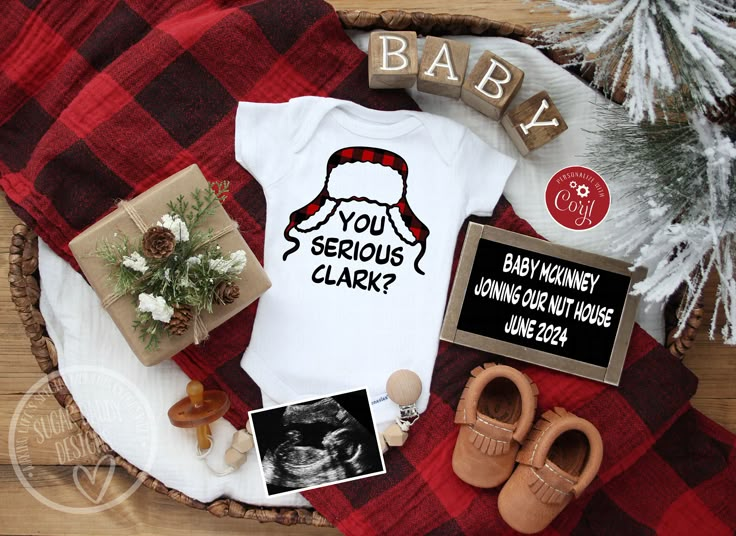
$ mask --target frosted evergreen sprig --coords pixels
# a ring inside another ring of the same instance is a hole
[[[615,250],[625,254],[636,253],[635,266],[653,266],[645,280],[635,285],[634,291],[648,301],[659,302],[670,296],[684,283],[686,291],[678,328],[681,332],[702,295],[709,275],[717,277],[716,305],[709,332],[711,338],[715,335],[719,318],[723,318],[722,337],[727,344],[736,344],[736,219],[736,127],[720,127],[708,121],[702,114],[692,113],[673,121],[638,125],[627,121],[625,114],[612,107],[600,108],[596,141],[588,147],[588,160],[602,173],[616,183],[628,208],[617,212],[622,215],[616,224],[623,231],[613,240]]]
[[[146,251],[144,240],[133,241],[126,235],[114,236],[112,240],[104,240],[98,245],[97,253],[110,268],[109,278],[117,294],[130,296],[136,311],[133,327],[145,343],[147,351],[158,349],[162,335],[170,334],[169,325],[178,309],[187,307],[196,315],[206,312],[211,313],[218,299],[216,290],[220,284],[233,284],[246,265],[246,251],[240,250],[224,254],[219,245],[212,242],[213,229],[201,229],[208,216],[213,215],[218,204],[226,199],[229,189],[227,181],[209,185],[207,189],[195,189],[188,198],[182,195],[167,203],[168,213],[162,214],[160,220],[147,233],[155,229],[162,237],[174,240],[173,250],[159,258]]]
[[[736,18],[736,7],[732,1],[716,0],[685,1],[681,0],[614,0],[602,3],[589,0],[550,0],[546,6],[568,11],[571,21],[538,29],[548,48],[573,51],[575,58],[570,64],[595,64],[593,83],[611,93],[624,88],[626,95],[624,105],[633,121],[656,121],[658,109],[675,108],[702,111],[733,92],[736,84],[736,28],[730,27],[728,21]]]

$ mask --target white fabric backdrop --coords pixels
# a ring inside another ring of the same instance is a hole
[[[122,456],[139,467],[144,466],[149,452],[142,452],[135,437],[121,430],[95,421],[96,412],[84,410],[94,406],[95,390],[64,371],[81,366],[97,366],[119,373],[139,387],[150,403],[156,422],[151,424],[157,431],[156,449],[152,464],[144,469],[168,487],[173,487],[194,498],[206,502],[225,496],[253,504],[299,506],[308,504],[299,494],[272,499],[265,497],[254,453],[249,455],[247,463],[235,473],[221,478],[212,475],[202,462],[195,459],[193,432],[175,428],[168,423],[167,410],[177,400],[183,397],[188,378],[172,361],[148,368],[139,363],[83,278],[44,244],[40,244],[40,266],[42,286],[41,309],[47,321],[47,328],[58,349],[60,371],[82,412],[107,443]],[[525,71],[525,81],[514,103],[520,102],[544,88],[548,91],[570,128],[556,140],[524,158],[520,156],[500,125],[476,112],[459,101],[409,90],[423,110],[450,117],[466,125],[495,148],[520,160],[505,189],[505,194],[519,215],[528,220],[539,233],[554,242],[601,254],[610,254],[607,248],[616,232],[610,218],[594,229],[582,232],[569,231],[556,224],[547,213],[544,204],[544,189],[549,178],[558,170],[569,165],[582,164],[587,134],[582,129],[590,129],[595,118],[594,103],[597,93],[532,48],[512,40],[497,38],[454,37],[471,44],[471,68],[485,49],[492,50]],[[223,452],[229,446],[234,427],[221,419],[212,428],[216,440],[211,462],[224,468]],[[661,341],[663,332],[661,306],[656,306],[639,313],[638,322],[654,337]],[[626,210],[617,193],[617,185],[608,179],[612,195],[612,212]],[[368,34],[354,33],[350,36],[365,52],[367,48]]]

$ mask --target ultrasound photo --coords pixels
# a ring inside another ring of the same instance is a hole
[[[262,473],[266,486],[268,496],[296,492],[385,473],[385,467],[371,412],[367,389],[362,389],[293,404],[253,411],[249,413]]]

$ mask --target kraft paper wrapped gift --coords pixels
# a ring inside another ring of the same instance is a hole
[[[237,283],[240,288],[240,296],[230,305],[215,304],[211,314],[203,312],[200,318],[210,332],[252,303],[271,286],[269,279],[237,228],[222,206],[218,202],[215,213],[202,222],[200,229],[211,229],[216,234],[223,229],[232,229],[216,240],[224,254],[243,249],[246,253],[247,263]],[[103,240],[114,241],[124,234],[132,240],[136,240],[143,235],[130,216],[123,208],[119,208],[91,226],[68,244],[88,281],[104,304],[114,292],[114,286],[109,278],[110,268],[95,252]],[[137,303],[131,295],[125,295],[113,301],[106,309],[114,321],[135,354],[145,366],[153,365],[171,357],[194,342],[194,331],[191,326],[184,334],[177,336],[162,336],[157,350],[146,350],[144,342],[139,339],[139,333],[133,329]],[[208,183],[197,165],[192,165],[164,180],[138,196],[129,202],[148,227],[155,224],[168,211],[167,203],[182,195],[189,200],[196,188],[207,189]]]

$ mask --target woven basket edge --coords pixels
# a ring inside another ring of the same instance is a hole
[[[531,29],[526,26],[494,20],[473,15],[464,15],[445,13],[430,13],[419,11],[385,10],[378,13],[360,10],[338,10],[337,14],[344,28],[348,29],[371,30],[375,29],[394,30],[413,30],[424,35],[451,35],[466,34],[490,36],[510,36],[521,40],[528,38],[532,35]]]

